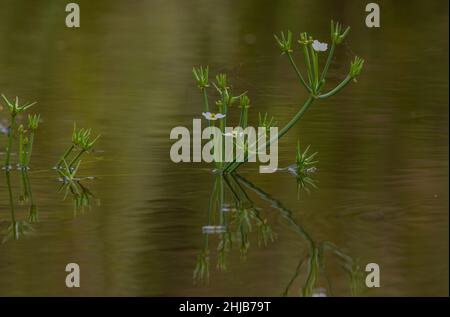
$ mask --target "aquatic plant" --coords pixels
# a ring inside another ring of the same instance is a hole
[[[81,180],[77,177],[77,173],[81,163],[81,160],[78,161],[76,166],[72,169],[65,159],[64,161],[63,159],[62,165],[63,167],[57,170],[61,177],[60,179],[64,185],[68,184],[70,186],[74,186],[75,191],[77,189],[75,185],[75,183],[79,180]]]
[[[82,161],[78,159],[76,162],[76,165],[72,166],[65,160],[67,159],[62,159],[61,166],[56,170],[60,176],[61,185],[58,190],[58,192],[64,191],[63,201],[64,201],[70,196],[73,202],[73,213],[75,218],[80,212],[83,213],[87,210],[90,210],[92,206],[92,201],[95,197],[88,187],[83,184],[82,181],[95,179],[95,177],[90,176],[86,177],[82,177],[78,176],[78,172]]]
[[[64,161],[66,163],[69,169],[73,169],[76,164],[80,161],[82,155],[92,150],[96,142],[99,138],[100,134],[95,137],[91,137],[91,129],[81,128],[77,130],[75,122],[72,134],[72,140],[71,145],[67,148],[62,156],[56,165],[56,169],[60,169]],[[69,160],[69,163],[67,164],[67,160],[71,157],[73,158]]]
[[[34,232],[34,228],[32,226],[29,222],[25,221],[12,220],[11,223],[6,230],[2,231],[5,235],[2,240],[2,243],[5,243],[10,240],[19,240],[21,237],[29,235]]]
[[[27,220],[29,224],[37,223],[39,219],[39,212],[38,207],[35,202],[32,190],[30,179],[27,171],[28,170],[24,169],[20,171],[21,179],[20,180],[21,188],[21,193],[19,196],[19,203],[23,205],[24,204],[28,204],[28,216]]]
[[[73,197],[75,211],[83,211],[87,208],[91,208],[91,200],[94,196],[87,187],[86,187],[80,182],[83,180],[91,180],[95,177],[79,177],[77,174],[82,161],[78,160],[76,165],[72,167],[67,162],[66,160],[63,160],[62,167],[57,170],[60,175],[60,180],[62,184],[58,191],[65,189],[64,201],[66,199],[69,193],[71,193]]]
[[[210,126],[214,126],[216,121],[218,121],[218,126],[222,135],[221,145],[222,143],[221,162],[217,160],[215,162],[216,166],[219,170],[223,169],[225,159],[225,129],[230,107],[238,101],[240,102],[241,112],[241,116],[240,121],[246,125],[247,119],[247,114],[250,101],[248,98],[244,98],[246,92],[237,95],[233,95],[231,87],[228,82],[227,75],[223,73],[217,74],[215,78],[215,82],[212,82],[212,85],[215,89],[218,95],[218,99],[215,103],[217,110],[216,112],[211,112],[207,90],[210,86],[209,77],[209,68],[207,67],[199,66],[198,68],[194,67],[193,72],[194,78],[202,94],[204,111],[202,113],[203,117],[208,121]]]
[[[358,261],[343,252],[334,244],[328,241],[315,241],[312,237],[294,218],[292,211],[288,209],[278,200],[240,175],[234,175],[237,181],[260,197],[263,200],[269,203],[271,207],[279,211],[281,216],[291,225],[291,227],[307,245],[307,250],[306,255],[301,256],[293,276],[289,281],[282,295],[287,296],[294,283],[299,277],[305,268],[305,278],[299,291],[299,296],[320,296],[327,295],[327,293],[332,295],[331,284],[326,271],[325,253],[329,253],[339,260],[341,267],[348,277],[349,281],[351,294],[356,296],[360,292],[363,286],[363,273]],[[322,289],[320,278],[324,277],[326,281],[326,288]]]
[[[219,242],[217,248],[217,266],[216,266],[219,271],[223,272],[227,271],[227,258],[232,248],[233,242],[232,235],[230,231],[227,231],[219,235]]]
[[[9,226],[1,233],[5,234],[2,240],[2,244],[10,240],[17,240],[24,236],[28,235],[34,231],[34,229],[29,221],[16,219],[16,212],[14,200],[14,196],[12,190],[10,175],[10,173],[7,169],[5,172],[6,185],[8,190],[10,213],[11,221]],[[27,192],[26,196],[30,195]]]
[[[313,152],[315,153],[309,154],[308,152],[310,148],[310,145],[307,146],[305,150],[302,153],[301,150],[300,141],[297,144],[296,162],[297,172],[300,173],[305,174],[310,173],[316,169],[314,165],[318,163],[318,161],[314,159],[318,152]]]
[[[296,163],[288,167],[287,168],[288,172],[296,177],[297,185],[297,192],[299,196],[302,191],[306,191],[309,195],[311,191],[310,188],[314,188],[317,189],[316,180],[310,176],[317,171],[316,163],[317,165],[318,161],[314,160],[318,152],[310,154],[309,152],[310,146],[309,144],[304,151],[301,150],[300,142],[298,141],[297,145],[296,156]]]
[[[269,242],[274,242],[276,238],[276,234],[269,225],[267,219],[262,217],[259,209],[255,207],[253,202],[249,197],[241,185],[233,175],[224,176],[224,180],[231,195],[235,212],[231,213],[231,220],[229,226],[235,226],[235,240],[240,242],[240,249],[242,257],[246,255],[250,246],[249,234],[256,228],[257,243],[259,247],[266,247]]]
[[[9,128],[7,124],[6,125],[3,119],[1,122],[0,120],[0,134],[7,135],[8,135],[9,131]],[[1,112],[2,108],[0,105],[0,110]]]
[[[265,132],[266,132],[266,136],[269,136],[270,128],[275,127],[276,127],[277,123],[278,123],[272,115],[269,119],[268,117],[268,113],[266,112],[263,117],[261,113],[258,113],[258,127],[260,128],[264,128]]]
[[[240,96],[239,103],[239,108],[241,109],[240,113],[239,126],[243,128],[244,130],[247,126],[248,124],[248,111],[251,106],[249,97],[245,94],[245,95]]]
[[[300,277],[304,277],[298,290],[297,294],[301,296],[322,296],[332,295],[331,283],[327,273],[327,265],[324,255],[329,254],[335,258],[348,277],[350,291],[352,295],[358,295],[362,288],[364,276],[358,261],[343,252],[335,245],[328,241],[316,241],[312,237],[294,217],[294,213],[271,195],[238,174],[216,175],[210,197],[207,215],[208,225],[203,227],[203,246],[197,257],[193,277],[194,282],[208,282],[210,277],[210,263],[213,252],[210,251],[210,235],[217,235],[219,241],[217,247],[217,263],[216,267],[218,271],[227,271],[227,258],[233,247],[237,246],[240,250],[241,256],[245,257],[250,247],[250,234],[256,226],[258,246],[265,246],[276,239],[276,235],[272,230],[267,220],[260,216],[261,208],[256,206],[245,189],[248,189],[264,201],[270,204],[270,207],[279,212],[280,216],[288,223],[291,228],[307,246],[306,253],[302,255],[292,277],[284,290],[283,295],[287,296]],[[231,198],[231,205],[224,202],[229,198]]]
[[[198,256],[197,257],[197,258],[196,266],[193,273],[193,278],[194,282],[198,281],[207,282],[209,279],[209,266],[210,262],[209,251],[207,250],[202,250]]]
[[[207,220],[208,224],[202,227],[203,239],[203,246],[197,257],[196,265],[193,276],[194,282],[207,281],[209,277],[210,255],[210,237],[215,234],[219,240],[217,247],[217,270],[222,272],[227,270],[227,258],[233,247],[238,247],[242,259],[246,257],[251,245],[251,233],[255,232],[258,247],[266,247],[270,242],[274,242],[277,236],[265,218],[260,214],[260,210],[256,208],[240,184],[236,180],[233,175],[217,175],[215,179],[210,197]],[[226,201],[230,201],[229,205]]]
[[[23,126],[24,125],[20,125],[18,129],[19,137],[19,157],[18,168],[21,169],[26,169],[27,148],[29,143],[28,137],[26,136],[26,132]]]
[[[25,165],[23,166],[29,166],[31,159],[31,158],[33,147],[35,136],[35,134],[38,128],[40,121],[40,114],[36,114],[32,115],[28,115],[28,123],[29,137],[28,144],[26,152],[27,154],[25,160]]]
[[[59,190],[60,192],[65,188],[65,192],[63,200],[66,200],[69,195],[69,193],[72,198],[73,204],[73,213],[74,217],[77,217],[79,213],[83,214],[87,210],[91,210],[93,202],[91,201],[95,198],[94,194],[90,191],[88,187],[81,182],[81,178],[72,177],[71,181],[63,181],[63,183]],[[90,177],[86,179],[91,179]]]
[[[194,77],[197,82],[198,86],[202,92],[203,96],[204,106],[204,110],[205,112],[209,112],[209,107],[208,98],[206,90],[209,86],[209,76],[208,78],[209,71],[208,67],[203,68],[201,65],[199,68],[193,68],[193,73]]]
[[[306,262],[306,277],[302,287],[300,289],[299,295],[305,297],[313,297],[333,295],[329,279],[326,271],[325,252],[328,252],[335,256],[339,261],[341,267],[347,275],[349,280],[350,292],[352,296],[358,295],[361,291],[363,287],[363,273],[358,261],[343,252],[335,245],[328,241],[322,241],[316,242],[312,241],[310,245],[310,251],[306,257],[301,257],[295,273],[285,290],[283,294],[285,296],[287,295],[295,279],[300,275],[302,267]],[[318,287],[320,276],[323,275],[327,283],[326,288]]]
[[[6,149],[5,167],[6,171],[11,169],[10,159],[13,142],[13,134],[16,128],[16,119],[18,115],[24,112],[37,103],[34,102],[30,103],[26,103],[22,105],[19,104],[19,99],[20,98],[16,97],[14,102],[9,100],[6,96],[2,94],[2,97],[6,104],[10,115],[10,120],[8,132],[8,141]]]
[[[76,217],[77,213],[81,211],[83,214],[86,209],[90,210],[92,207],[92,198],[96,198],[95,197],[91,191],[85,186],[80,182],[79,181],[75,183],[78,185],[79,190],[76,192],[72,191],[74,207],[74,212]]]
[[[29,169],[30,162],[32,153],[35,134],[39,124],[40,119],[40,115],[28,115],[28,129],[25,129],[23,125],[20,125],[18,129],[19,139],[19,155],[17,167],[21,170],[25,170]]]
[[[364,64],[364,60],[357,56],[351,62],[347,76],[337,85],[325,93],[324,88],[327,81],[326,79],[329,68],[333,58],[336,46],[342,43],[350,31],[350,26],[344,30],[341,24],[337,22],[331,21],[331,30],[330,34],[331,40],[331,46],[325,63],[321,71],[319,65],[320,55],[328,49],[328,45],[315,40],[311,35],[305,32],[300,34],[298,42],[303,53],[306,72],[306,77],[304,77],[293,57],[293,39],[292,32],[287,31],[287,33],[281,32],[280,36],[274,35],[275,39],[283,55],[286,55],[302,86],[308,91],[309,95],[303,105],[289,122],[280,130],[276,139],[271,139],[267,140],[266,145],[267,146],[284,136],[304,115],[314,102],[314,101],[328,98],[338,93],[352,81],[356,81],[357,76],[361,73]],[[243,161],[238,161],[236,158],[225,166],[222,171],[225,173],[231,173],[248,160],[248,155],[246,155]]]
[[[213,121],[224,118],[226,116],[223,114],[219,113],[203,112],[202,115],[208,120]]]
[[[311,176],[312,172],[309,172],[305,173],[292,173],[296,176],[297,188],[297,195],[299,199],[301,193],[305,191],[308,195],[309,194],[311,193],[311,189],[318,189],[317,183],[316,179]]]
[[[273,231],[271,226],[268,223],[267,219],[262,220],[264,221],[258,222],[257,231],[257,238],[258,244],[261,248],[261,246],[267,247],[269,243],[270,242],[274,242],[277,236],[275,232]]]

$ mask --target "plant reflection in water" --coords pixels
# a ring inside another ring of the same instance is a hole
[[[227,271],[227,257],[231,251],[233,246],[238,245],[242,256],[246,256],[250,246],[249,234],[255,232],[259,246],[266,246],[275,240],[277,236],[266,219],[261,216],[261,209],[256,206],[247,194],[246,190],[250,191],[269,204],[271,208],[278,211],[290,226],[307,245],[306,251],[301,256],[293,274],[284,289],[283,296],[293,295],[308,296],[326,296],[333,295],[331,282],[326,270],[325,256],[330,255],[336,259],[348,277],[350,291],[353,296],[360,293],[363,280],[363,274],[357,261],[343,252],[331,242],[314,240],[308,232],[294,219],[292,211],[284,207],[282,203],[238,174],[216,175],[210,198],[208,212],[208,224],[202,227],[203,237],[203,247],[199,253],[193,275],[194,283],[209,281],[210,269],[210,235],[217,235],[219,240],[217,247],[217,271]],[[225,202],[227,197],[231,197],[231,205]]]
[[[34,225],[39,222],[39,209],[34,198],[28,170],[19,170],[20,182],[20,193],[18,199],[18,206],[27,206],[28,210],[27,216],[20,220],[16,207],[16,199],[13,192],[13,187],[11,183],[11,171],[5,171],[5,176],[9,199],[10,218],[7,227],[1,231],[2,237],[2,243],[12,240],[18,240],[35,232]],[[62,183],[57,192],[64,192],[64,201],[71,195],[73,202],[73,212],[75,217],[92,208],[93,203],[99,204],[99,201],[90,190],[82,181],[92,180],[95,177],[84,177],[80,178],[61,178],[60,180]]]
[[[91,210],[93,202],[94,200],[98,205],[100,202],[84,183],[83,185],[82,181],[94,180],[94,177],[74,177],[79,167],[79,163],[76,168],[68,174],[66,175],[60,170],[58,170],[61,176],[60,180],[62,184],[61,185],[58,190],[58,192],[64,192],[63,200],[65,200],[70,196],[72,197],[73,205],[73,209],[74,217],[77,217],[80,213],[82,214],[86,211]]]
[[[5,171],[5,175],[9,198],[10,210],[10,224],[2,233],[3,235],[2,244],[10,240],[17,240],[34,232],[34,229],[32,225],[38,221],[38,209],[34,201],[30,182],[27,170],[20,170],[21,182],[21,193],[19,197],[19,203],[22,205],[28,204],[28,215],[27,219],[17,219],[15,204],[11,183],[10,171]]]

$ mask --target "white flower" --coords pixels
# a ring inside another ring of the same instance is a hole
[[[208,112],[203,112],[202,115],[208,120],[215,120],[220,119],[225,117],[225,114],[217,113],[218,114],[214,113]]]
[[[326,51],[328,47],[328,44],[326,43],[322,43],[317,40],[314,40],[312,44],[312,46],[314,50],[319,52],[322,51]]]

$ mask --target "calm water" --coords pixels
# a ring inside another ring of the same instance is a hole
[[[16,240],[11,239],[0,245],[0,295],[197,295],[296,296],[325,287],[329,295],[448,295],[448,1],[408,2],[381,1],[383,26],[377,30],[364,27],[364,2],[340,1],[339,5],[328,1],[137,1],[80,1],[82,27],[76,30],[64,28],[64,5],[55,1],[0,0],[0,92],[40,102],[35,108],[44,118],[37,135],[29,178],[34,204],[38,207],[39,221]],[[331,17],[353,27],[347,42],[340,46],[330,73],[333,83],[344,77],[350,60],[355,53],[366,59],[366,66],[356,85],[350,85],[341,95],[316,103],[303,119],[280,143],[280,166],[285,167],[294,162],[297,138],[318,152],[319,169],[313,176],[320,188],[299,192],[295,178],[287,172],[261,175],[253,164],[240,169],[239,178],[215,178],[207,164],[173,164],[169,157],[169,130],[178,125],[190,126],[201,111],[201,98],[192,79],[192,65],[209,64],[213,72],[227,72],[236,91],[248,90],[252,100],[251,117],[268,110],[281,123],[288,122],[306,97],[285,57],[280,55],[271,34],[290,28],[295,33],[306,30],[327,41]],[[74,195],[58,192],[60,184],[52,167],[69,143],[73,122],[102,134],[96,153],[84,158],[80,174],[97,178],[83,182],[91,207],[74,211]],[[19,202],[22,190],[21,175],[15,170],[10,176],[15,210],[12,216],[6,174],[0,175],[0,230],[4,239],[13,216],[18,224],[28,220],[29,202]],[[358,286],[366,263],[377,262],[381,269],[381,287],[373,290]],[[65,264],[75,262],[81,266],[81,289],[65,288]],[[202,234],[203,225],[230,224],[231,232],[224,234]],[[227,212],[217,211],[216,189],[223,189]],[[314,266],[317,253],[324,261],[320,267]],[[0,149],[4,149],[6,138],[1,134]],[[1,111],[0,123],[8,117]],[[315,276],[316,284],[308,283]]]

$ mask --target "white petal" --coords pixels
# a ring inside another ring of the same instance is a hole
[[[317,40],[314,40],[312,46],[315,51],[326,51],[328,47],[328,44],[326,43],[322,43]]]
[[[216,116],[217,119],[220,119],[225,117],[226,115],[225,114],[217,113]]]
[[[312,44],[313,49],[317,51],[319,50],[320,42],[316,40],[314,40]]]

